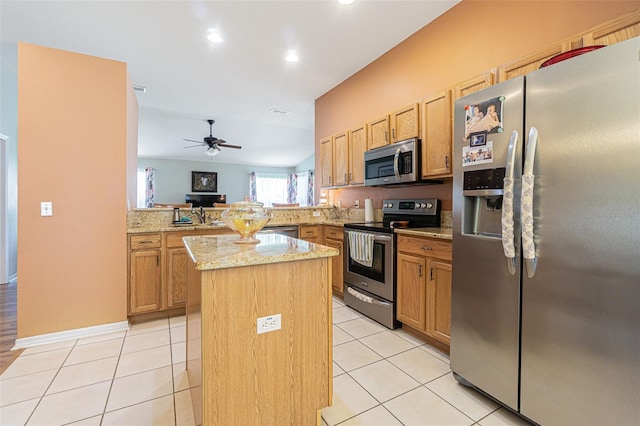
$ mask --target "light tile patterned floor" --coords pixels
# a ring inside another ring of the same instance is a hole
[[[0,377],[0,426],[22,425],[167,425],[180,426],[193,424],[189,387],[185,371],[185,318],[179,317],[134,325],[129,331],[113,333],[26,349]],[[477,393],[458,385],[451,375],[447,357],[401,330],[389,330],[355,312],[336,299],[334,305],[334,405],[322,411],[324,425],[480,425],[484,426],[513,425],[527,425],[524,421]]]

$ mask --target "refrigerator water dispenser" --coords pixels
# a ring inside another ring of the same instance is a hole
[[[506,168],[496,168],[464,172],[463,186],[464,208],[463,206],[462,234],[494,238],[501,238],[501,225],[503,194],[503,183]]]

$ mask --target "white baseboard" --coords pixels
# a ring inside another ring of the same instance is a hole
[[[119,322],[87,327],[82,328],[51,333],[24,338],[16,339],[15,345],[12,350],[37,346],[69,340],[87,337],[129,329],[129,325],[128,321]]]

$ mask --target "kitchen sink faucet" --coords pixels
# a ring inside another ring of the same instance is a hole
[[[205,224],[206,222],[206,214],[202,206],[200,206],[199,211],[200,212],[196,211],[193,207],[191,210],[191,213],[195,215],[200,221],[201,224]]]

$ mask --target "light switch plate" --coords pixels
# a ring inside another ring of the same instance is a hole
[[[281,314],[276,314],[270,316],[258,318],[257,321],[257,334],[260,334],[268,332],[275,331],[281,329]]]
[[[52,206],[52,202],[41,202],[41,216],[51,216],[53,215]]]

